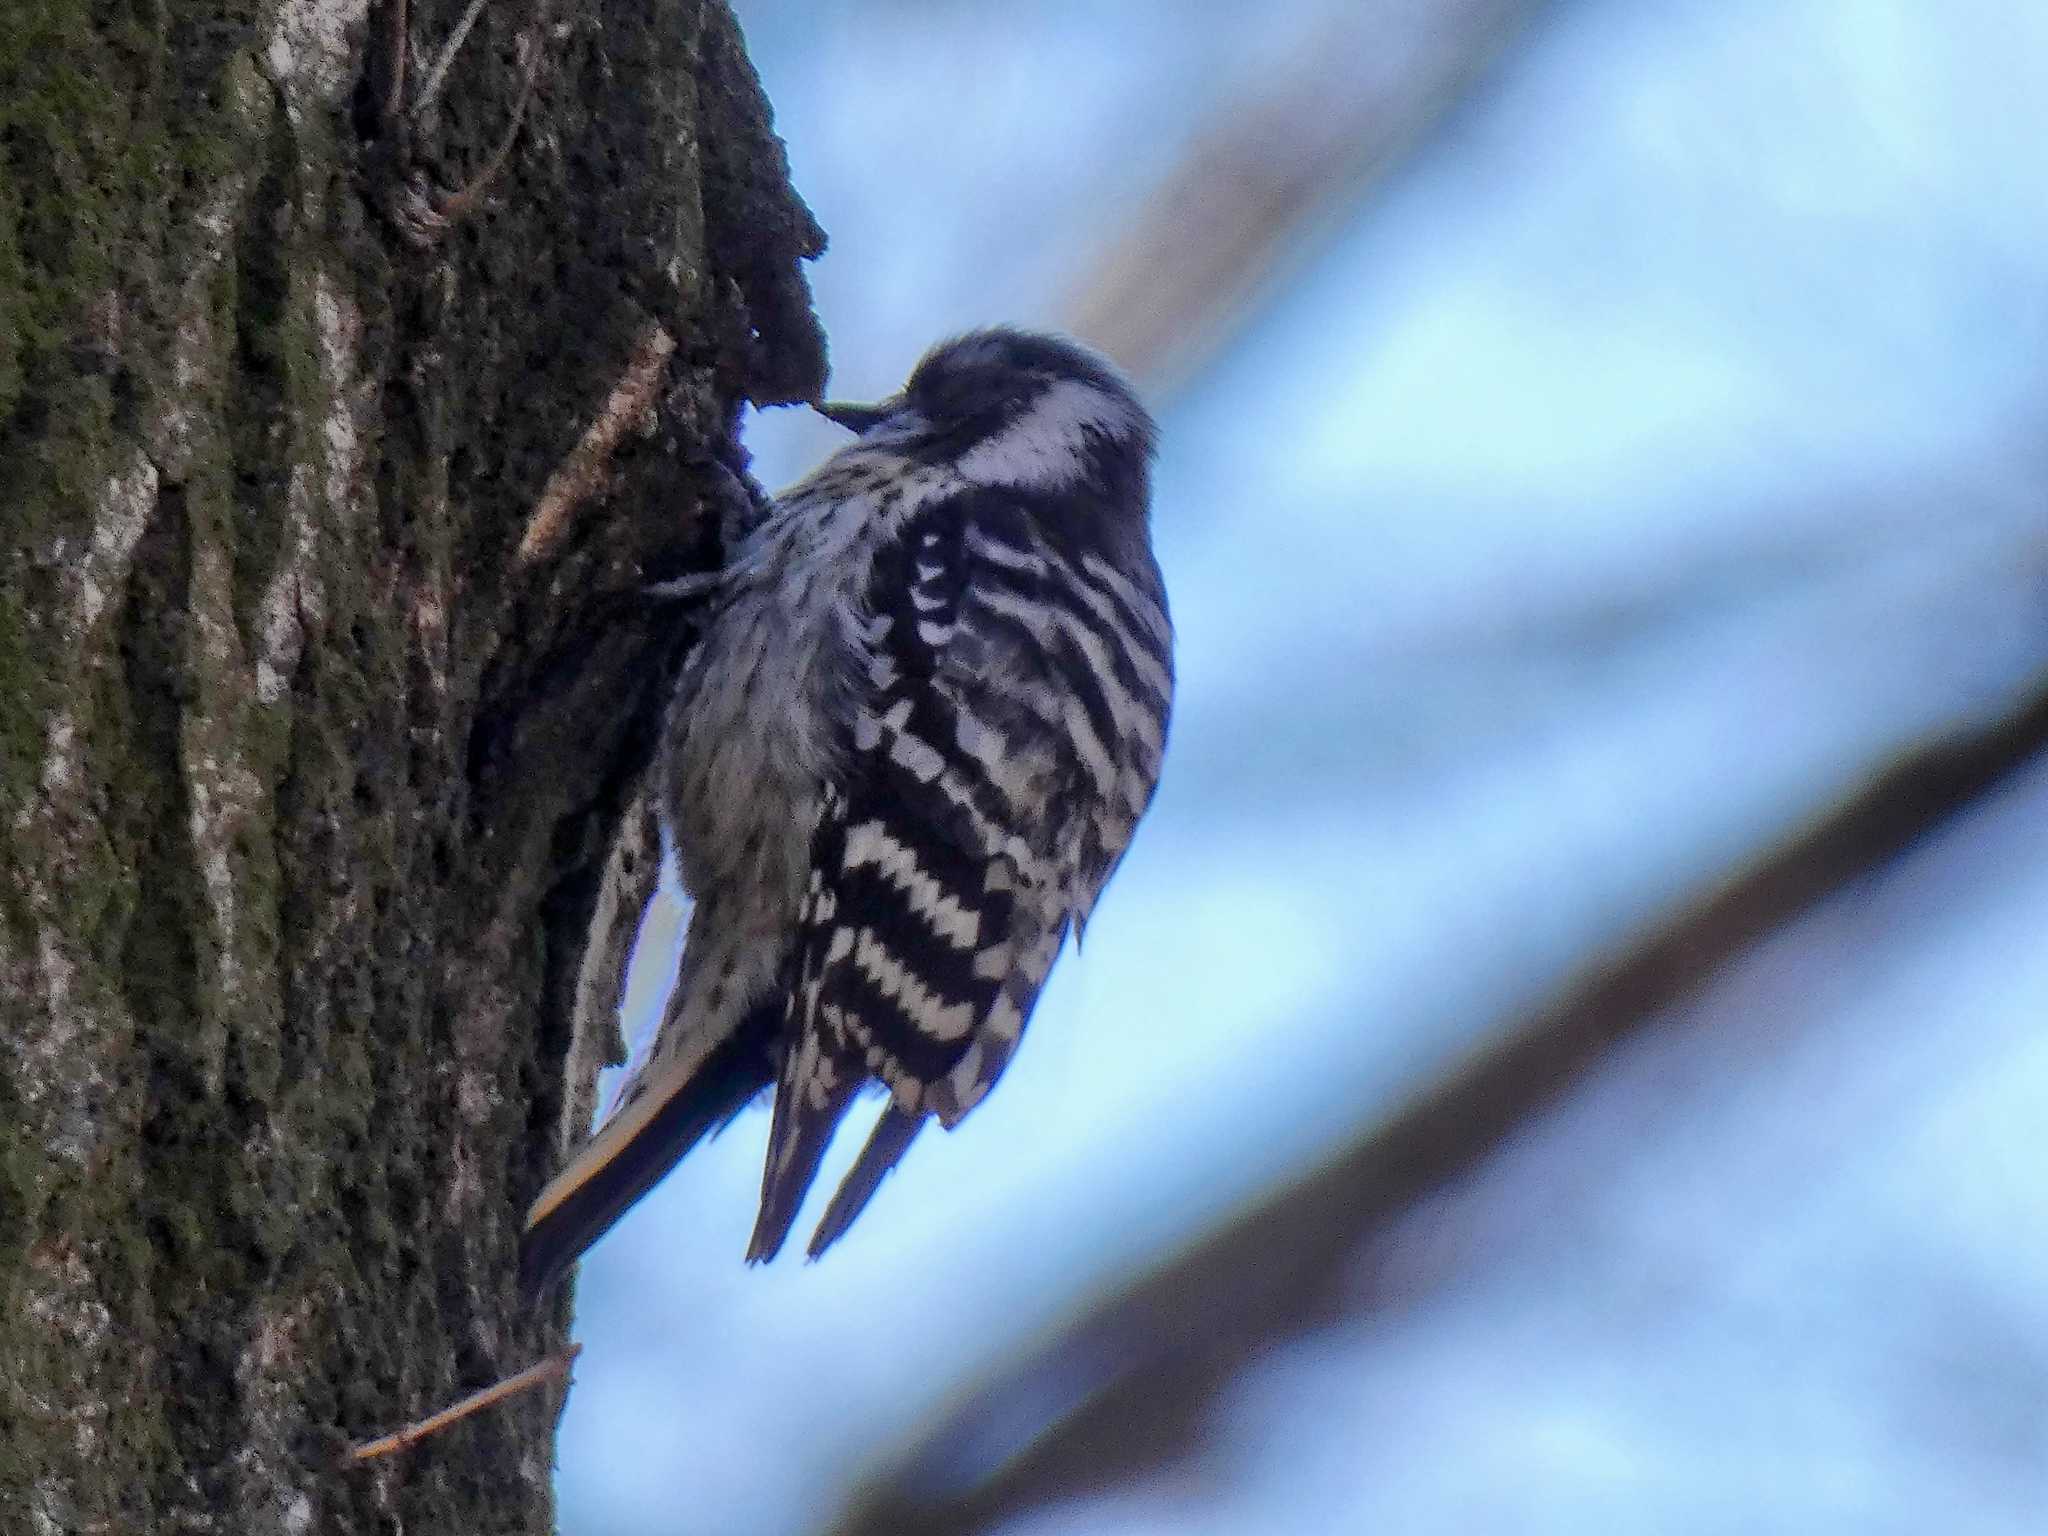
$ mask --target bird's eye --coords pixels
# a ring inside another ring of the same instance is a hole
[[[914,404],[931,420],[958,423],[1000,416],[1016,397],[1020,380],[1004,371],[986,368],[957,368],[938,371],[912,380],[907,390]]]

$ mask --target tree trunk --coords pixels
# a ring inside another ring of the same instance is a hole
[[[718,497],[739,403],[813,396],[824,362],[799,265],[823,240],[795,195],[733,20],[719,0],[485,6],[436,87],[433,66],[462,19],[462,0],[284,0],[282,7],[223,0],[14,0],[0,38],[0,807],[7,852],[0,937],[0,1528],[8,1532],[547,1532],[557,1387],[475,1418],[399,1458],[341,1471],[338,1452],[558,1348],[568,1302],[523,1312],[513,1290],[521,1212],[588,1117],[594,1069],[613,1049],[615,988],[659,851],[638,791],[687,624],[640,589],[718,559]]]

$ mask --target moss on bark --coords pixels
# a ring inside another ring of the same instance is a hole
[[[482,203],[421,250],[388,210],[469,181],[501,139],[521,93],[526,7],[489,7],[426,111],[387,116],[393,13],[352,0],[104,6],[33,0],[0,43],[0,804],[8,858],[0,922],[0,1528],[29,1531],[546,1531],[554,1399],[518,1403],[372,1473],[336,1473],[334,1451],[532,1359],[560,1341],[567,1307],[522,1315],[511,1283],[519,1212],[553,1165],[563,1112],[587,1101],[589,1052],[563,1071],[594,916],[651,875],[645,857],[608,863],[652,743],[661,696],[687,636],[635,599],[642,582],[716,558],[703,466],[732,458],[738,405],[814,394],[824,365],[799,266],[823,241],[795,195],[730,15],[716,0],[636,0],[549,16],[540,80],[513,151]],[[642,330],[658,322],[679,341],[658,410],[613,458],[611,492],[581,507],[561,550],[531,569],[514,558],[532,501],[606,395]],[[412,83],[460,16],[459,0],[415,0],[407,17]]]

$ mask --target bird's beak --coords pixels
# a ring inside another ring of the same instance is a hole
[[[837,424],[856,433],[863,433],[888,417],[890,410],[886,404],[865,405],[842,402],[826,402],[815,407],[820,413]]]

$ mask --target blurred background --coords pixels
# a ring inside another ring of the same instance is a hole
[[[935,337],[997,319],[1072,330],[1122,361],[1163,419],[1154,528],[1179,627],[1180,694],[1162,792],[1078,953],[1064,958],[1001,1088],[956,1133],[926,1138],[824,1262],[745,1267],[768,1118],[756,1111],[694,1154],[585,1261],[558,1489],[568,1536],[682,1532],[2029,1532],[2048,1521],[2048,391],[2048,8],[2002,0],[1267,0],[1046,0],[741,0],[738,7],[803,192],[833,241],[812,275],[844,398],[889,393]],[[843,440],[807,411],[751,424],[760,478],[785,484]],[[649,910],[623,1024],[643,1033],[675,963],[674,891]],[[867,1130],[856,1115],[816,1188],[828,1194]]]

